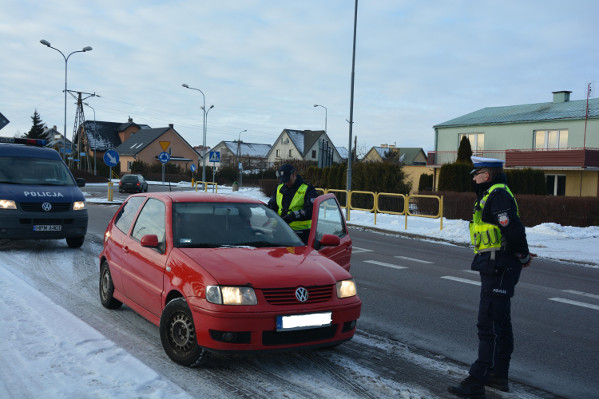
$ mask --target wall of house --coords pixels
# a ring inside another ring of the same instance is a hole
[[[595,171],[568,171],[564,172],[560,171],[555,171],[555,173],[551,172],[545,172],[545,174],[562,175],[566,175],[566,189],[565,196],[580,196],[584,197],[588,196],[592,197],[599,196],[599,172]]]
[[[409,194],[415,194],[418,190],[419,181],[422,174],[433,174],[433,168],[431,168],[424,166],[408,165],[404,165],[402,168],[406,176],[406,180],[412,183],[412,188]]]
[[[458,138],[459,134],[484,133],[484,151],[502,151],[508,149],[534,149],[534,130],[568,130],[568,148],[581,148],[584,144],[584,138],[585,120],[576,120],[574,121],[550,121],[529,123],[480,126],[454,127],[438,129],[438,134],[436,151],[457,151],[459,144]],[[587,124],[586,147],[599,148],[599,119],[588,119]],[[492,157],[492,153],[487,156]]]
[[[301,160],[302,158],[292,141],[286,133],[284,133],[278,138],[277,142],[273,144],[273,149],[269,155],[268,160],[269,164],[284,162],[288,160],[294,159]],[[281,155],[278,158],[276,155],[278,149]],[[289,150],[293,151],[292,152],[291,156],[289,156]]]
[[[131,136],[140,130],[140,128],[136,126],[132,125],[127,128],[127,129],[123,131],[118,133],[121,143],[123,143],[128,140]]]

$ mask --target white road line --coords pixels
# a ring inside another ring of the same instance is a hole
[[[368,263],[377,265],[385,267],[397,269],[399,270],[407,268],[407,267],[395,265],[393,264],[382,262],[377,261],[373,260],[366,260],[365,263]]]
[[[475,270],[468,269],[463,271],[465,271],[465,272],[478,275],[480,274],[480,272]]]
[[[449,276],[443,276],[440,278],[445,279],[460,282],[475,285],[480,286],[481,284],[480,282],[472,280],[457,277]]]
[[[599,306],[577,301],[569,300],[570,299],[559,298],[555,297],[557,298],[549,298],[549,300],[577,306],[584,307],[596,310],[599,310]]]
[[[352,246],[352,254],[366,252],[372,252],[372,250],[371,249],[367,249],[354,246]]]
[[[599,299],[599,295],[592,294],[578,291],[572,290],[564,290],[562,291],[568,293],[572,294],[579,295],[591,298],[598,299]]]
[[[428,264],[432,264],[433,262],[421,260],[419,259],[411,258],[403,256],[393,256],[396,258],[407,260],[415,262]]]

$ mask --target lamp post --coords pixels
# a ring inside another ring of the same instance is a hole
[[[182,87],[189,89],[198,91],[202,94],[203,98],[203,105],[201,108],[203,111],[203,147],[202,154],[203,160],[202,177],[202,181],[205,182],[206,180],[205,172],[206,166],[206,144],[207,122],[207,115],[210,109],[214,107],[212,104],[209,109],[206,111],[205,102],[205,96],[202,90],[195,88],[191,87],[183,82]]]
[[[94,114],[94,129],[93,136],[95,140],[96,138],[97,133],[96,128],[96,118],[95,109],[87,103],[82,103],[86,106],[92,109]],[[94,175],[97,175],[96,170],[96,152],[97,142],[94,142]]]
[[[325,109],[325,133],[327,133],[327,128],[328,112],[327,108],[324,106],[323,105],[315,104],[314,107],[321,107]]]
[[[42,39],[40,43],[48,47],[57,51],[61,54],[64,59],[65,63],[65,69],[64,92],[64,114],[63,147],[63,160],[65,159],[66,145],[66,122],[67,116],[66,118],[67,112],[67,70],[68,60],[70,56],[76,53],[91,51],[93,47],[87,46],[80,50],[72,52],[66,57],[63,52],[56,48],[51,46],[51,43],[46,40]]]
[[[237,147],[237,165],[239,177],[239,185],[241,188],[242,184],[242,170],[239,164],[240,164],[239,160],[241,155],[240,144],[241,143],[240,138],[241,133],[246,132],[247,132],[247,129],[239,132],[238,136]]]

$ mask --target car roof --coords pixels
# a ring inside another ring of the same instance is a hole
[[[161,199],[165,201],[180,202],[210,202],[233,203],[244,203],[265,204],[261,201],[254,198],[235,195],[206,193],[200,192],[154,192],[150,193],[138,194],[132,196],[141,196]]]
[[[31,158],[44,158],[49,159],[62,160],[59,154],[56,150],[49,148],[39,147],[27,145],[17,144],[0,144],[0,156],[28,157]]]

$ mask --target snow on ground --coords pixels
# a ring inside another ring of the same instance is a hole
[[[38,397],[59,398],[133,398],[188,398],[187,393],[171,382],[165,379],[94,329],[53,302],[14,272],[14,259],[10,261],[0,253],[0,313],[2,320],[0,324],[0,357],[3,361],[0,367],[0,398],[34,398]],[[531,251],[543,257],[574,262],[588,267],[599,268],[599,227],[577,228],[547,223],[526,230]],[[405,230],[405,216],[378,214],[376,226],[373,215],[366,212],[350,211],[350,224],[439,239],[458,244],[468,244],[468,221],[443,219],[443,229],[439,229],[441,220],[410,216]],[[257,198],[266,202],[268,198],[256,189],[243,189],[233,194]],[[88,202],[103,203],[107,202],[105,198],[91,198],[88,193]],[[219,187],[219,193],[231,193],[231,188]],[[355,365],[357,374],[364,373]],[[425,397],[412,394],[412,398]]]

